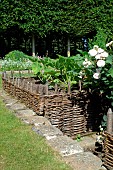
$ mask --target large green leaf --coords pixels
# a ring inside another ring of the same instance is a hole
[[[109,72],[110,75],[113,79],[113,68],[110,68],[108,72]]]
[[[112,65],[113,63],[113,56],[111,55],[109,55],[106,60],[106,64],[107,63]]]
[[[32,69],[35,75],[36,73],[36,75],[39,74],[42,68],[42,67],[39,62],[36,62],[32,64]]]

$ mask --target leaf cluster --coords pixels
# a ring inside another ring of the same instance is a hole
[[[80,55],[78,55],[76,56],[69,57],[67,58],[62,56],[58,56],[58,58],[56,59],[47,58],[47,57],[41,59],[37,59],[37,61],[33,63],[32,67],[34,74],[36,74],[39,79],[44,83],[49,82],[50,84],[54,84],[56,83],[66,88],[69,82],[70,82],[71,86],[75,85],[77,84],[79,79],[80,79],[79,76],[83,59]]]

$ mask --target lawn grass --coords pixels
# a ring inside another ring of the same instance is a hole
[[[47,145],[46,140],[42,137],[38,135],[37,135],[31,130],[31,126],[26,125],[17,118],[15,116],[12,112],[7,109],[1,99],[0,100],[0,170],[71,170],[71,168],[62,161],[60,156],[55,152]],[[0,77],[0,87],[1,85],[1,75]]]

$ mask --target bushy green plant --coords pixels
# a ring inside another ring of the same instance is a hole
[[[48,82],[53,83],[57,83],[61,85],[66,88],[68,84],[69,81],[71,85],[71,86],[77,84],[79,79],[80,79],[80,72],[83,61],[83,57],[82,57],[79,55],[74,56],[70,57],[66,57],[68,58],[59,55],[57,59],[51,59],[46,57],[42,59],[40,58],[36,61],[33,63],[32,67],[34,74],[36,74],[39,79],[44,83],[48,81]]]
[[[83,86],[87,87],[85,88],[89,88],[93,91],[98,91],[99,94],[104,94],[106,98],[108,98],[110,102],[111,100],[111,104],[113,107],[113,55],[107,53],[107,52],[100,48],[96,45],[95,45],[93,49],[92,49],[87,53],[87,57],[83,63],[84,66],[82,70],[83,76]]]
[[[5,55],[5,60],[19,61],[26,61],[29,57],[29,56],[20,51],[16,50],[12,51]]]
[[[22,52],[20,51],[14,50],[16,51],[13,51],[9,52],[5,57],[3,61],[2,59],[1,65],[1,69],[2,71],[17,70],[24,70],[31,69],[31,67],[32,63],[30,59],[33,57],[28,56]]]
[[[82,74],[82,84],[86,89],[90,89],[91,93],[100,96],[103,102],[102,108],[103,115],[103,119],[101,122],[102,127],[105,129],[106,129],[107,113],[108,108],[113,108],[113,57],[112,52],[111,54],[109,50],[107,51],[103,50],[103,49],[96,45],[92,49],[88,51],[86,56],[85,54],[85,59],[83,63]],[[111,40],[111,42],[107,44],[107,46],[111,45],[113,43]]]

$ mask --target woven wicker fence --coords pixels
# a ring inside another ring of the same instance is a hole
[[[57,85],[55,86],[53,91],[49,89],[48,85],[47,84],[43,85],[38,82],[40,81],[33,79],[35,78],[18,78],[12,77],[12,78],[6,74],[5,73],[2,77],[3,88],[6,92],[15,97],[22,102],[28,107],[34,110],[38,115],[42,115],[49,119],[52,125],[56,126],[57,127],[65,134],[73,138],[78,134],[86,134],[95,130],[100,124],[99,112],[100,112],[99,108],[100,106],[99,99],[97,96],[93,96],[85,91],[77,91],[77,90],[70,92],[70,89],[68,89],[68,92],[62,91],[58,91],[58,89]],[[95,126],[96,123],[96,128]]]
[[[106,169],[113,170],[113,113],[111,109],[109,109],[107,115],[107,132],[105,134],[104,151],[105,150],[104,165],[108,168]]]
[[[109,170],[113,170],[113,134],[106,133],[105,136],[105,145],[104,143],[105,147],[105,153],[104,164]]]

